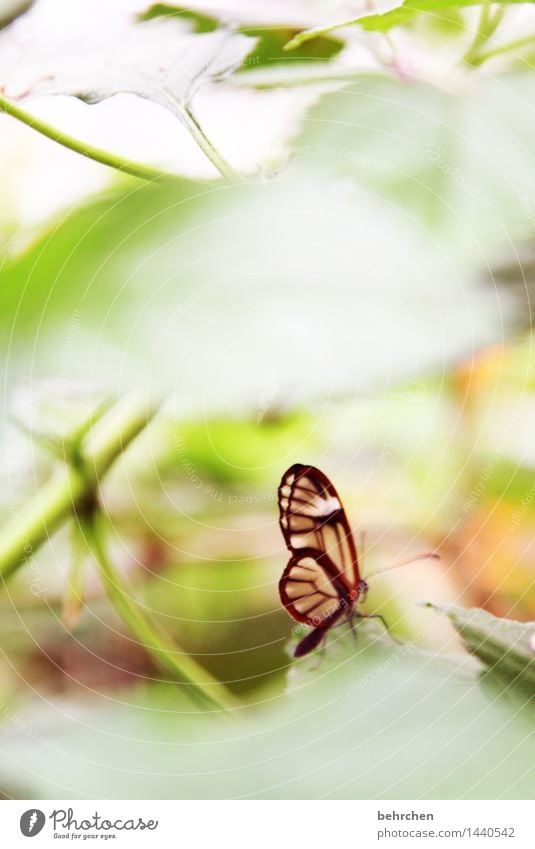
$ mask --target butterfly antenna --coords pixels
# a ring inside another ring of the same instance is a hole
[[[377,570],[366,577],[366,581],[381,575],[387,572],[410,564],[419,560],[428,560],[430,559],[437,560],[441,559],[439,554],[435,552],[429,552],[412,556],[408,559],[400,562],[395,562],[381,569]]]
[[[359,558],[361,562],[364,562],[365,557],[366,553],[366,534],[364,530],[360,530],[358,536],[358,541],[359,539],[358,548]]]

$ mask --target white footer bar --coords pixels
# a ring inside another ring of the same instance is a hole
[[[480,847],[491,845],[503,849],[533,849],[535,842],[534,804],[530,801],[259,801],[49,801],[0,801],[0,829],[2,846],[58,847],[66,844],[159,847],[185,847],[199,849],[230,846],[234,849],[284,849],[302,846],[327,849],[336,844],[348,849],[366,849],[373,846],[396,847]]]

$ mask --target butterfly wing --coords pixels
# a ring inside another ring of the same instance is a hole
[[[278,491],[279,499],[280,525],[286,544],[292,555],[285,574],[295,558],[306,548],[310,557],[315,558],[319,568],[330,570],[341,577],[350,590],[357,590],[360,581],[357,554],[353,536],[339,496],[330,480],[316,467],[295,464],[284,474]]]
[[[281,600],[288,613],[297,621],[314,626],[325,626],[335,620],[351,603],[351,590],[343,577],[339,575],[327,555],[318,553],[314,550],[305,548],[292,556],[285,569],[279,583],[279,589]]]

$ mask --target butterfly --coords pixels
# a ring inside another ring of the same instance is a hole
[[[353,625],[356,616],[364,617],[355,610],[356,604],[364,599],[368,589],[368,583],[360,575],[357,551],[352,532],[337,491],[327,476],[317,468],[308,465],[296,464],[289,468],[283,476],[278,490],[279,522],[286,544],[291,556],[279,583],[279,591],[282,604],[293,619],[314,628],[298,644],[294,652],[294,657],[302,657],[317,648],[332,626],[346,619]],[[425,554],[412,559],[437,557],[437,554]],[[377,614],[374,618],[380,618],[386,626],[383,617]]]

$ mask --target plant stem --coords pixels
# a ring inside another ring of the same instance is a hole
[[[123,399],[101,418],[64,468],[44,485],[26,507],[12,517],[11,523],[0,534],[0,577],[5,580],[24,564],[32,560],[38,547],[68,518],[75,516],[86,542],[98,563],[107,595],[124,622],[161,667],[171,674],[175,680],[186,686],[187,695],[199,707],[207,709],[222,709],[235,704],[223,685],[212,677],[158,628],[133,600],[129,589],[107,556],[98,522],[97,492],[102,477],[138,434],[144,430],[155,414],[157,407],[143,403],[140,397],[134,394]],[[78,571],[83,564],[81,558],[76,564],[74,594],[79,598]],[[70,605],[67,610],[68,615],[74,612]]]
[[[535,32],[533,34],[517,39],[508,43],[487,51],[478,55],[476,64],[479,66],[489,59],[514,51],[525,46],[533,45],[535,41]]]
[[[96,147],[80,140],[61,131],[16,105],[0,95],[0,110],[13,117],[55,142],[75,152],[95,161],[137,178],[152,182],[167,180],[179,180],[178,175],[169,174],[153,167],[129,160],[105,150]]]
[[[501,22],[504,16],[506,11],[505,7],[498,8],[493,15],[490,0],[486,0],[480,11],[480,15],[473,40],[463,57],[463,61],[467,64],[477,67],[481,64],[480,57],[480,48],[487,43],[490,37],[494,34]]]
[[[242,181],[242,177],[216,148],[199,123],[190,108],[184,105],[176,98],[166,91],[165,94],[170,109],[183,124],[205,155],[209,159],[220,174],[228,181]]]
[[[53,141],[88,158],[140,179],[152,182],[171,180],[180,180],[179,176],[165,172],[151,166],[129,160],[125,158],[89,144],[61,131],[11,102],[0,94],[0,109]],[[204,153],[224,178],[233,181],[240,180],[241,176],[217,150],[191,111],[170,95],[168,95],[168,100],[174,113],[181,121]]]
[[[215,679],[189,655],[185,652],[153,622],[133,598],[131,590],[120,574],[114,567],[107,555],[104,543],[99,510],[95,507],[79,517],[80,527],[85,536],[89,548],[99,567],[102,580],[108,597],[121,619],[143,647],[148,651],[159,667],[168,673],[184,687],[184,691],[196,707],[204,709],[222,709],[237,706],[224,686]]]
[[[489,23],[491,11],[490,11],[489,0],[484,0],[484,3],[481,7],[475,33],[470,45],[463,58],[465,62],[471,64],[472,58],[477,52],[481,44],[485,42],[487,37],[487,30]]]
[[[153,406],[149,407],[136,394],[125,397],[102,418],[88,436],[83,451],[85,469],[69,464],[52,477],[20,511],[14,513],[9,523],[0,533],[0,578],[7,579],[24,564],[31,562],[37,550],[61,524],[71,517],[75,508],[93,497],[100,481],[114,461],[147,425],[153,417],[157,408]]]
[[[71,563],[67,578],[67,587],[63,598],[62,615],[62,623],[70,630],[74,628],[78,622],[82,611],[84,594],[85,564],[87,556],[87,547],[86,542],[81,533],[78,524],[73,522],[71,528]]]

